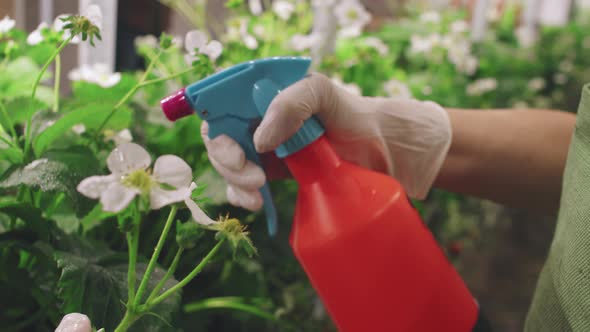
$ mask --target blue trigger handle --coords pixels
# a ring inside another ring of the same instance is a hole
[[[245,62],[218,72],[198,82],[192,84],[161,102],[164,113],[171,121],[190,114],[195,114],[209,123],[209,137],[212,139],[222,134],[227,135],[236,141],[243,149],[247,159],[262,167],[261,160],[253,145],[253,126],[263,118],[271,102],[280,91],[304,77],[312,59],[300,57],[275,57]],[[277,157],[284,158],[298,151],[313,142],[324,133],[324,129],[316,119],[313,117],[305,121],[300,130],[275,150]],[[268,183],[265,183],[260,190],[264,203],[268,232],[272,237],[278,232],[277,214]]]
[[[227,135],[240,144],[245,153],[246,158],[261,167],[263,166],[260,157],[256,151],[254,146],[251,125],[250,121],[234,117],[229,116],[219,119],[213,120],[209,122],[209,137],[212,139],[222,134]],[[267,182],[259,189],[264,201],[264,208],[267,221],[267,228],[270,235],[275,236],[278,230],[278,217],[268,182]]]

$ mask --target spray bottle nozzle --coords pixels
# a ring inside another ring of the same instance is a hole
[[[261,166],[261,160],[254,147],[253,138],[252,123],[259,122],[266,112],[273,98],[283,89],[305,77],[311,61],[308,57],[275,57],[246,62],[231,67],[190,85],[161,101],[162,109],[168,119],[174,121],[187,115],[196,113],[202,120],[208,121],[209,127],[209,137],[212,139],[222,134],[228,135],[242,146],[248,159]],[[298,132],[275,151],[278,157],[283,158],[299,150],[317,139],[323,133],[323,129],[315,118],[309,118]],[[269,234],[274,235],[277,231],[277,216],[268,184],[261,188],[267,220]]]
[[[184,88],[165,98],[161,102],[161,107],[166,117],[171,121],[175,121],[183,117],[194,113],[194,112],[190,104],[187,100],[185,94],[185,90]]]

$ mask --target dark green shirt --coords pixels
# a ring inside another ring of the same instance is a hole
[[[564,175],[560,207],[556,229],[547,260],[540,275],[530,309],[526,320],[525,331],[532,332],[590,331],[590,84],[583,88],[582,97],[578,111],[575,129],[569,151]]]

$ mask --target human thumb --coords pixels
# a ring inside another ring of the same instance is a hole
[[[272,101],[261,123],[254,134],[254,142],[257,152],[262,153],[274,150],[286,141],[300,129],[305,121],[314,114],[325,109],[326,102],[331,96],[331,83],[329,79],[322,74],[312,73],[279,93]]]

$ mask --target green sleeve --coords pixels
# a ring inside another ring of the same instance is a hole
[[[590,84],[583,88],[582,96],[577,115],[576,125],[569,151],[564,174],[561,201],[555,233],[546,262],[541,272],[525,324],[525,332],[590,331]]]

